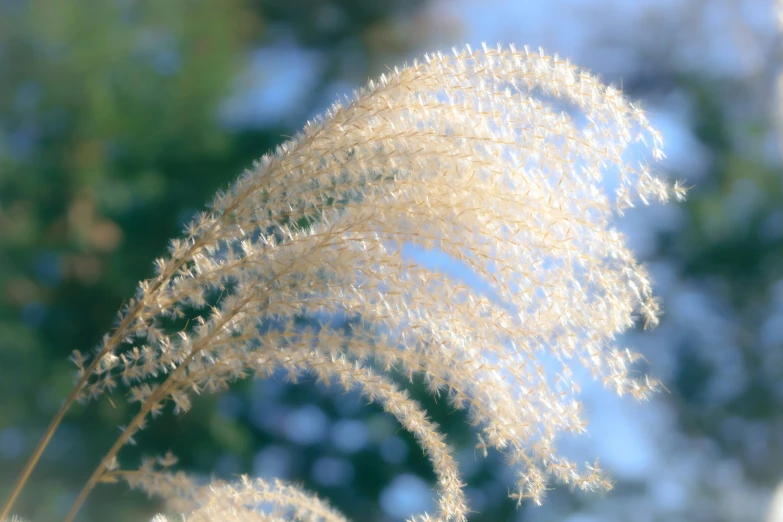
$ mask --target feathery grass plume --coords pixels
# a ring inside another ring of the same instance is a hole
[[[134,487],[144,490],[150,495],[167,497],[169,508],[184,514],[181,516],[188,521],[217,521],[290,520],[300,522],[346,522],[346,518],[321,499],[294,486],[277,480],[271,483],[258,479],[251,479],[243,475],[238,483],[232,483],[216,480],[207,485],[200,485],[193,479],[182,473],[159,472],[149,469],[142,474],[133,473],[127,476],[129,483]]]
[[[441,499],[437,520],[464,520],[459,479],[449,451],[419,408],[369,367],[396,368],[425,378],[433,393],[445,393],[456,407],[467,407],[480,433],[480,446],[503,450],[517,473],[517,498],[540,502],[550,478],[588,490],[609,486],[595,466],[579,467],[556,453],[555,440],[563,432],[584,432],[572,367],[576,360],[618,392],[646,398],[655,384],[630,375],[636,355],[615,345],[615,336],[632,325],[635,312],[654,325],[658,311],[647,272],[639,266],[610,219],[635,202],[684,197],[680,184],[668,185],[634,157],[635,143],[644,145],[654,159],[662,158],[661,139],[642,113],[616,90],[565,60],[526,50],[464,48],[449,55],[433,54],[371,82],[344,104],[339,103],[254,166],[187,227],[185,238],[172,241],[168,257],[156,261],[157,277],[141,283],[136,297],[122,310],[116,330],[106,337],[92,359],[77,352],[72,356],[80,371],[77,389],[81,399],[93,399],[122,384],[141,408],[93,474],[69,514],[70,520],[93,486],[115,472],[119,449],[170,401],[176,414],[189,410],[191,394],[217,391],[250,374],[267,375],[281,366],[294,376],[303,370],[380,399],[419,439],[434,462]],[[442,252],[461,262],[485,281],[488,291],[480,291],[408,254],[408,247]],[[347,333],[341,324],[346,317],[354,325]],[[607,192],[607,180],[614,178],[616,189]],[[303,317],[316,326],[301,327]]]
[[[161,514],[156,515],[150,522],[209,522],[217,520],[228,522],[290,522],[290,519],[283,519],[255,510],[237,508],[232,510],[218,513],[219,518],[212,518],[212,513],[200,511],[189,515],[184,515],[175,519],[171,519],[165,515]]]
[[[410,399],[405,391],[400,391],[394,383],[365,367],[350,363],[343,358],[333,358],[316,351],[291,351],[275,362],[276,353],[269,357],[256,354],[243,361],[248,369],[264,372],[281,365],[289,366],[292,372],[307,370],[321,382],[339,381],[346,392],[357,387],[361,394],[371,401],[381,403],[386,411],[394,415],[406,429],[414,435],[424,452],[431,459],[438,482],[438,489],[440,498],[438,520],[465,520],[467,509],[457,466],[451,452],[434,424],[426,418],[426,414],[416,402]],[[131,472],[119,470],[104,475],[105,480],[112,481],[117,477],[122,477],[132,487],[155,493],[178,503],[171,508],[190,512],[194,506],[180,503],[183,499],[198,499],[204,496],[203,489],[199,490],[182,474],[162,474],[156,467],[168,468],[175,463],[174,456],[170,454],[161,459],[155,460],[147,459],[140,469]],[[427,513],[410,520],[427,520]],[[285,504],[294,506],[294,502],[281,497]],[[212,483],[209,488],[213,490],[216,483]],[[260,489],[264,482],[258,482]],[[274,501],[270,496],[267,501]]]

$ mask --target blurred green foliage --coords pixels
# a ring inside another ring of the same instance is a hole
[[[683,207],[685,218],[682,226],[661,236],[655,260],[669,262],[681,276],[684,288],[696,289],[707,297],[706,306],[725,324],[719,325],[729,334],[719,347],[707,345],[703,336],[684,334],[674,349],[678,360],[673,401],[684,432],[694,438],[708,439],[715,443],[723,458],[732,459],[740,465],[750,484],[769,487],[780,481],[783,465],[783,390],[783,321],[780,314],[783,301],[783,188],[779,160],[779,142],[774,141],[778,123],[774,112],[761,115],[754,110],[757,101],[746,86],[732,84],[716,85],[704,78],[688,76],[679,79],[678,85],[693,105],[692,131],[707,162],[707,173],[697,181]]]
[[[13,425],[24,438],[22,453],[3,463],[0,484],[7,485],[72,383],[73,371],[66,359],[71,349],[90,348],[111,325],[115,310],[134,290],[135,282],[150,275],[150,261],[163,253],[168,238],[179,233],[182,222],[216,190],[272,142],[270,135],[259,135],[257,149],[246,137],[229,135],[217,122],[215,109],[228,92],[242,58],[242,51],[262,29],[260,19],[241,2],[116,2],[62,1],[0,2],[0,306],[0,392],[4,402],[0,414],[0,431]],[[24,499],[19,509],[37,520],[52,520],[69,500],[72,484],[84,476],[96,456],[87,448],[103,448],[115,432],[101,429],[124,421],[122,408],[101,403],[72,413]],[[105,521],[116,499],[92,502]]]

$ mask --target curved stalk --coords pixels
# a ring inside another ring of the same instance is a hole
[[[66,516],[63,522],[71,522],[80,509],[89,494],[106,472],[107,465],[118,453],[121,448],[125,445],[136,430],[144,421],[154,405],[160,400],[166,397],[171,389],[176,383],[175,377],[183,370],[194,357],[208,345],[214,335],[221,330],[232,317],[230,315],[223,318],[209,336],[205,337],[199,344],[195,345],[186,359],[178,366],[151,396],[147,400],[139,411],[103,458],[81,490]],[[268,282],[267,286],[286,274],[288,271],[283,271]]]
[[[104,355],[116,347],[125,336],[128,327],[135,320],[136,316],[146,301],[141,299],[124,318],[111,337],[87,367],[66,399],[53,418],[44,434],[26,463],[0,513],[0,521],[10,516],[10,512],[33,471],[67,412],[71,407],[82,389],[96,369]],[[187,251],[178,262],[172,264],[167,273],[161,274],[151,288],[148,296],[155,293],[187,260],[194,252],[203,245],[203,241],[197,241]]]
[[[131,313],[129,313],[101,351],[93,359],[53,418],[44,434],[26,463],[0,513],[0,520],[4,520],[10,515],[10,511],[54,434],[65,415],[75,401],[80,392],[95,370],[103,357],[124,335],[125,331],[140,307],[139,302]]]

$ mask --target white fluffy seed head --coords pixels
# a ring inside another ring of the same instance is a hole
[[[558,435],[584,432],[573,365],[578,363],[615,391],[646,399],[656,383],[631,375],[638,356],[616,345],[616,336],[633,325],[636,313],[654,325],[659,311],[647,272],[638,264],[612,220],[637,201],[683,199],[684,189],[658,178],[639,155],[644,149],[653,161],[663,157],[661,139],[639,108],[627,102],[620,92],[566,61],[537,51],[467,47],[447,55],[435,53],[380,78],[308,124],[300,134],[260,160],[186,229],[186,238],[172,242],[169,256],[156,262],[158,278],[144,282],[121,318],[123,345],[107,336],[103,359],[84,394],[93,398],[122,382],[145,414],[158,414],[168,398],[179,412],[188,410],[193,391],[217,391],[250,374],[268,375],[281,366],[293,375],[306,370],[321,379],[371,391],[368,365],[423,375],[433,391],[445,392],[456,407],[466,407],[481,431],[481,446],[503,450],[519,476],[515,498],[540,502],[551,478],[589,491],[609,486],[597,467],[576,465],[556,453]],[[463,519],[460,483],[439,435],[420,433],[419,440],[429,444],[442,496],[440,519]],[[408,252],[440,251],[463,265],[484,282],[478,289]],[[411,410],[404,395],[390,388],[378,399],[415,433],[427,419]],[[169,331],[163,319],[191,317],[183,331]],[[357,318],[350,332],[340,326],[345,318]],[[309,318],[311,326],[301,327],[301,317]],[[82,355],[73,356],[83,370]]]

